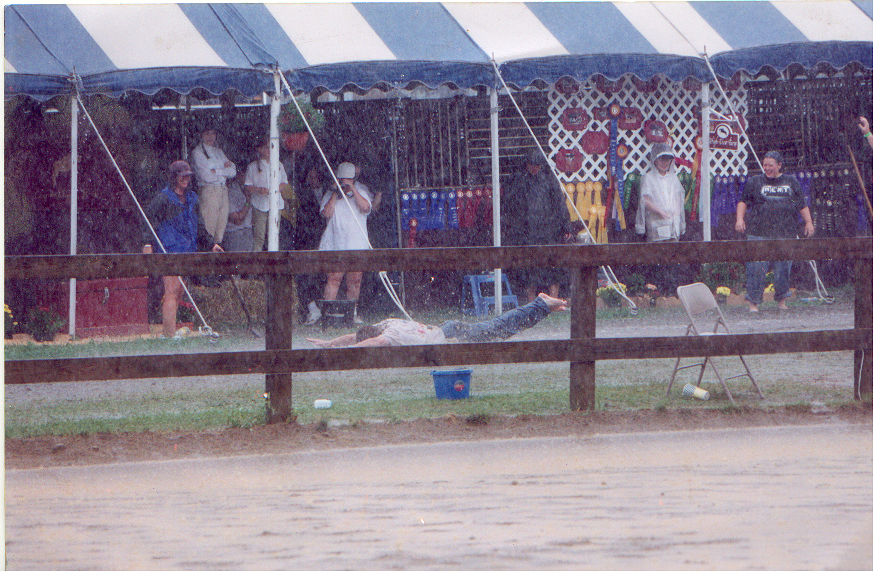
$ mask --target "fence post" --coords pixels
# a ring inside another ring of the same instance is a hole
[[[869,257],[854,260],[855,299],[854,304],[854,328],[870,328],[872,312],[872,261]],[[855,350],[853,375],[854,379],[854,399],[859,400],[865,398],[872,399],[872,378],[874,374],[872,368],[872,351],[868,350]]]
[[[571,322],[570,339],[594,338],[596,334],[596,318],[595,313],[597,292],[597,267],[591,266],[572,268],[571,273]],[[570,364],[570,411],[594,410],[595,406],[595,377],[596,361],[577,362],[573,360]]]
[[[277,350],[292,349],[295,292],[294,287],[294,276],[285,274],[270,274],[265,277],[266,297],[265,350]],[[287,422],[293,419],[292,399],[292,373],[269,373],[265,375],[266,407],[266,423]]]

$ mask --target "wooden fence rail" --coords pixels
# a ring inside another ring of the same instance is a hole
[[[6,279],[67,278],[91,279],[166,274],[199,275],[254,274],[266,276],[267,307],[266,350],[219,353],[5,361],[6,384],[261,373],[266,374],[267,416],[270,422],[288,419],[292,414],[292,374],[297,372],[384,368],[539,362],[570,362],[570,410],[594,408],[595,364],[598,360],[659,358],[854,350],[855,398],[872,393],[872,239],[866,238],[766,241],[688,242],[665,244],[630,244],[574,246],[381,250],[350,252],[290,252],[166,255],[109,255],[5,257]],[[555,266],[571,271],[571,339],[535,341],[369,348],[291,349],[294,320],[290,304],[294,274],[322,274],[342,267],[345,271],[491,269]],[[807,259],[848,259],[854,262],[855,305],[853,329],[782,333],[744,334],[710,337],[595,338],[595,309],[598,267],[605,265]]]

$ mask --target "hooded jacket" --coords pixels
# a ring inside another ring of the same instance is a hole
[[[668,154],[673,156],[669,145],[665,143],[658,143],[653,146],[651,153],[652,168],[641,178],[640,189],[640,200],[635,222],[635,231],[639,234],[645,234],[649,242],[676,240],[685,232],[686,226],[684,207],[684,191],[676,173],[676,168],[673,164],[663,176],[654,165],[657,157]]]

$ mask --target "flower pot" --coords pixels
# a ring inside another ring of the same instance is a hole
[[[309,132],[305,131],[304,132],[294,133],[282,133],[282,142],[284,147],[289,151],[301,151],[305,149],[309,136]]]

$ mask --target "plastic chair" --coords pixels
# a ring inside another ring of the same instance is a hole
[[[720,308],[713,294],[705,284],[699,283],[677,287],[677,295],[691,321],[686,330],[686,335],[694,334],[700,336],[727,334],[731,333],[730,329]],[[756,382],[743,356],[738,354],[746,372],[723,378],[713,361],[709,356],[702,362],[680,366],[681,358],[677,358],[667,392],[668,395],[679,370],[695,367],[701,367],[696,385],[700,385],[706,366],[710,364],[731,402],[735,403],[732,395],[726,384],[728,380],[743,377],[748,377],[761,398],[765,397]],[[707,329],[707,323],[713,319],[712,332]],[[720,324],[724,328],[724,333],[719,331]]]
[[[495,305],[496,301],[496,296],[484,296],[481,289],[483,284],[491,283],[493,286],[495,279],[493,272],[492,274],[476,275],[466,275],[464,279],[464,285],[465,291],[462,296],[462,312],[468,314],[472,313],[477,316],[486,316],[489,312],[489,307]],[[513,294],[510,284],[505,273],[501,273],[503,290],[501,304],[511,304],[515,307],[519,306],[517,296]],[[469,311],[466,306],[466,288],[469,287],[471,296],[472,307]]]

